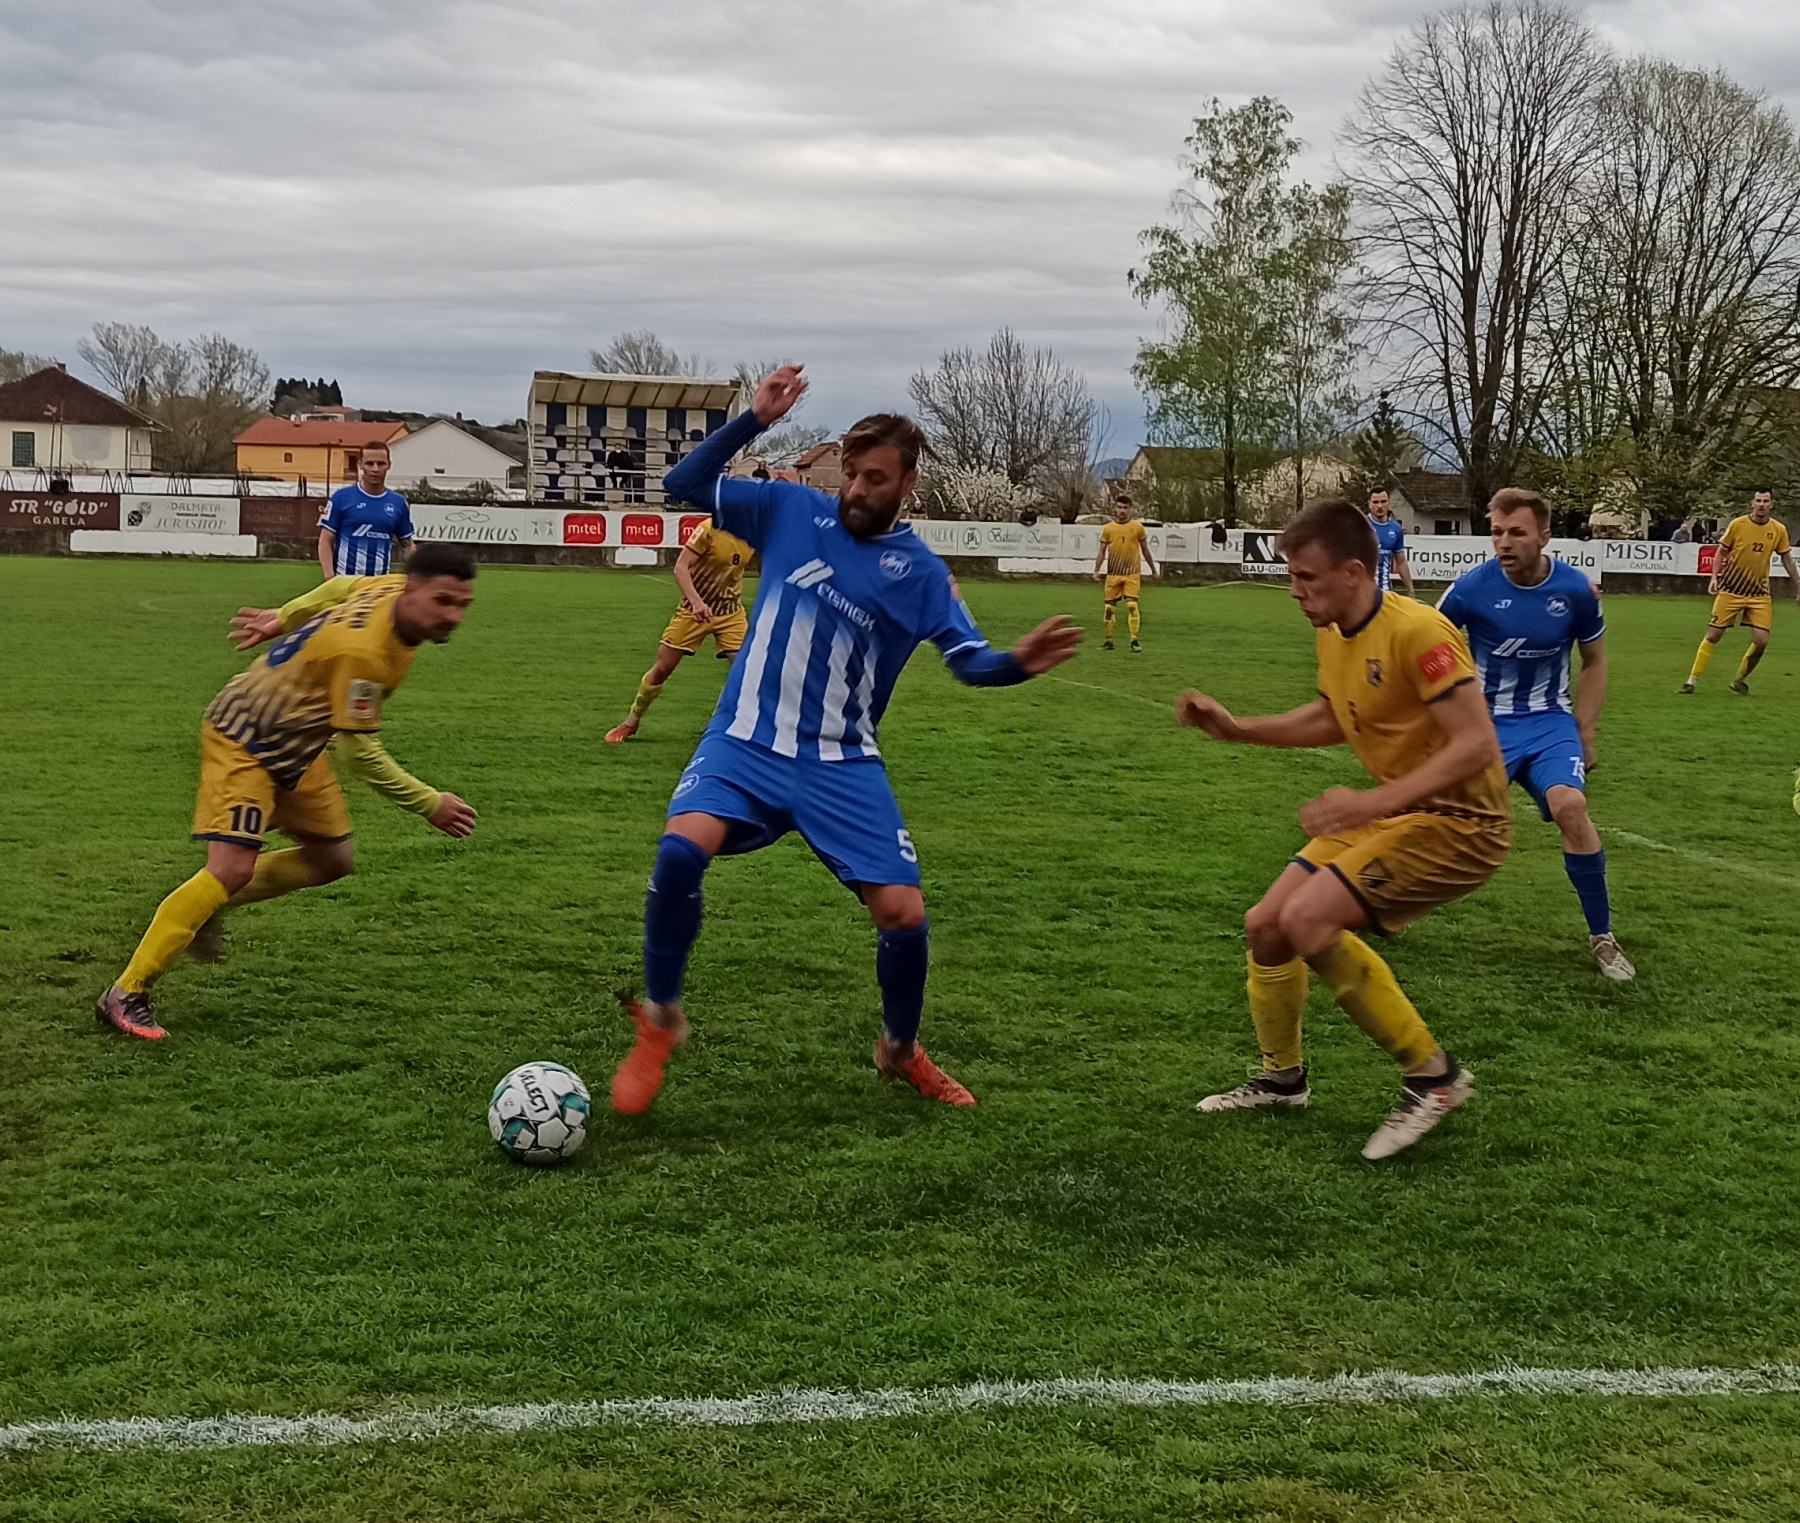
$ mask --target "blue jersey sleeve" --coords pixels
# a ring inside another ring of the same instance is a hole
[[[335,534],[342,535],[343,507],[340,492],[329,497],[319,522],[319,528],[328,529]]]
[[[1008,686],[1027,681],[1027,675],[1014,655],[993,650],[965,605],[947,568],[943,568],[932,589],[926,611],[928,623],[925,635],[937,646],[951,672],[967,686]]]
[[[399,509],[394,528],[393,537],[402,541],[412,540],[416,538],[415,527],[410,514],[410,505],[402,494],[396,494],[399,500]]]
[[[1463,598],[1465,578],[1459,578],[1445,592],[1437,605],[1438,611],[1458,627],[1466,628],[1468,624],[1468,611]]]
[[[1605,623],[1599,593],[1583,576],[1583,590],[1573,598],[1573,617],[1570,628],[1572,636],[1578,644],[1585,644],[1601,638],[1605,632]]]

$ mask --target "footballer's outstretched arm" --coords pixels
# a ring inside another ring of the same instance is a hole
[[[403,769],[386,750],[375,732],[340,731],[333,741],[332,750],[346,772],[366,783],[371,789],[400,808],[426,818],[435,828],[452,837],[465,837],[473,831],[477,812],[458,796],[433,789]]]
[[[715,509],[714,486],[724,476],[732,458],[760,433],[789,412],[808,388],[798,365],[787,365],[772,371],[760,384],[752,407],[704,440],[662,478],[664,491],[671,498],[710,510]]]
[[[1191,689],[1177,697],[1176,718],[1182,726],[1199,728],[1217,740],[1282,748],[1319,748],[1343,743],[1345,738],[1329,703],[1321,696],[1312,702],[1281,715],[1241,718],[1233,715],[1223,704],[1203,693]]]
[[[231,639],[240,651],[293,630],[318,614],[345,601],[364,578],[349,576],[331,577],[318,587],[275,609],[241,608],[231,621]]]
[[[1418,802],[1473,777],[1503,759],[1484,691],[1475,679],[1469,677],[1430,702],[1430,714],[1447,739],[1444,745],[1417,768],[1372,789],[1332,788],[1300,808],[1299,823],[1314,838],[1355,829],[1407,811]]]
[[[1023,637],[1010,653],[993,650],[964,611],[961,627],[934,636],[952,673],[967,686],[996,687],[1016,685],[1051,670],[1072,657],[1084,634],[1068,616],[1054,616]]]

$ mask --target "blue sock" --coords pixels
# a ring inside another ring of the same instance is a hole
[[[644,927],[644,966],[646,999],[656,1003],[672,1003],[680,1000],[688,956],[700,930],[702,915],[702,879],[712,857],[683,836],[667,832],[661,838],[645,902]]]
[[[879,931],[876,958],[876,973],[882,996],[883,1022],[889,1039],[896,1043],[908,1043],[916,1040],[921,1020],[929,962],[929,923],[928,919],[917,927]]]
[[[1612,928],[1606,876],[1606,859],[1604,849],[1590,854],[1565,853],[1563,858],[1565,869],[1578,897],[1592,935],[1608,934]]]

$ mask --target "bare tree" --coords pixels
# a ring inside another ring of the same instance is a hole
[[[1600,98],[1596,134],[1604,153],[1586,187],[1558,297],[1556,341],[1551,347],[1557,385],[1545,432],[1549,451],[1621,472],[1636,484],[1641,505],[1654,514],[1685,518],[1709,489],[1746,485],[1722,480],[1734,463],[1750,470],[1771,443],[1772,420],[1760,402],[1768,391],[1800,381],[1800,144],[1786,113],[1725,77],[1655,60],[1633,60],[1616,68]]]
[[[1606,63],[1589,29],[1574,13],[1544,0],[1492,1],[1422,20],[1363,92],[1343,135],[1343,151],[1381,330],[1397,354],[1396,389],[1413,395],[1420,420],[1433,428],[1460,464],[1472,500],[1479,505],[1508,478],[1536,429],[1551,374],[1535,359],[1572,202],[1596,157],[1593,104],[1606,75]]]
[[[716,372],[716,365],[696,352],[685,357],[661,341],[652,330],[618,333],[604,348],[591,351],[589,360],[595,371],[613,374],[652,376],[705,376]]]
[[[134,325],[118,322],[95,323],[91,337],[78,340],[76,347],[79,356],[122,401],[140,406],[146,405],[146,386],[164,365],[169,347],[148,325]]]
[[[53,367],[57,363],[53,358],[34,355],[26,352],[0,349],[0,384],[17,381],[44,369]]]
[[[1059,361],[1049,349],[1027,349],[1008,327],[999,330],[981,354],[968,347],[943,354],[934,370],[916,372],[907,385],[933,451],[948,465],[964,471],[1000,474],[1015,486],[1036,486],[1065,461],[1085,461],[1098,410],[1081,373]]]

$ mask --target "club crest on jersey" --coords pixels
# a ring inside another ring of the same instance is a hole
[[[903,579],[910,574],[912,567],[912,558],[900,551],[890,550],[883,552],[879,559],[879,565],[883,574],[893,580]]]
[[[1368,684],[1372,686],[1381,686],[1383,681],[1382,664],[1380,658],[1368,658],[1366,662]]]
[[[1569,605],[1567,599],[1559,595],[1548,597],[1545,606],[1547,611],[1550,615],[1559,617],[1567,615],[1569,611]]]

